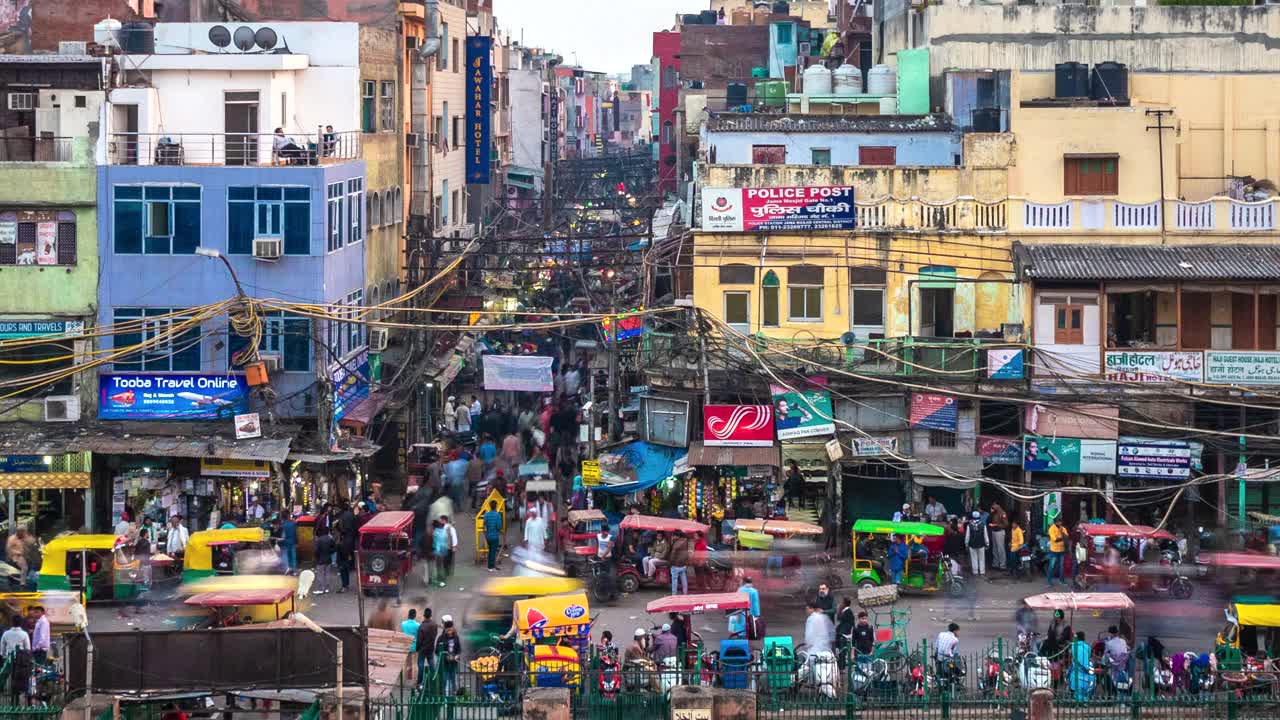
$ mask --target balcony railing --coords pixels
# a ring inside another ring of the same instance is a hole
[[[172,134],[115,133],[111,136],[108,152],[108,163],[115,165],[274,166],[313,166],[354,160],[361,157],[362,133],[354,131],[329,133],[318,132],[307,135],[292,134],[281,137],[269,134],[229,133]]]
[[[1239,233],[1276,231],[1276,206],[1280,198],[1252,202],[1215,197],[1204,201],[1169,200],[1162,204],[1158,201],[1135,204],[1112,199],[1072,199],[1057,203],[1039,203],[1022,199],[1011,199],[1009,203],[1015,206],[1014,217],[1020,218],[1021,226],[1011,225],[1008,230],[1015,232],[1048,232],[1059,233],[1063,231],[1137,233],[1149,234],[1161,230],[1161,213],[1167,213],[1165,231],[1180,233]],[[1021,205],[1021,212],[1016,212],[1016,205]]]
[[[985,203],[972,198],[960,198],[945,202],[932,202],[916,198],[906,199],[887,198],[882,200],[858,202],[856,208],[858,226],[863,228],[880,229],[1004,231],[1007,225],[1006,202]]]
[[[68,162],[72,160],[73,138],[60,137],[0,136],[0,162]]]

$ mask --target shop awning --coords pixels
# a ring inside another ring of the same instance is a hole
[[[70,449],[98,453],[128,455],[147,455],[161,457],[206,458],[264,460],[272,462],[283,462],[288,455],[292,438],[262,438],[243,440],[234,440],[213,436],[197,437],[183,436],[118,435],[102,433],[87,433],[79,436],[70,443]]]
[[[943,456],[919,456],[908,463],[914,483],[928,487],[939,487],[955,489],[967,489],[976,487],[978,480],[961,480],[955,478],[980,478],[983,464],[981,457],[974,455],[947,455]]]
[[[689,446],[688,465],[693,466],[741,466],[762,465],[774,467],[780,467],[779,450],[777,446],[761,447],[707,447],[700,441],[692,441]]]
[[[385,393],[379,392],[371,392],[369,396],[358,403],[355,407],[351,408],[339,422],[340,426],[353,428],[360,430],[369,425],[372,421],[385,407],[391,398]]]
[[[55,473],[10,473],[0,474],[0,490],[35,490],[58,489],[85,489],[90,487],[91,474],[87,472],[73,472]]]

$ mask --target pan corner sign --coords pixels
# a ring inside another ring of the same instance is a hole
[[[601,484],[601,470],[599,460],[583,460],[581,470],[582,481],[584,486],[591,487],[597,486]]]
[[[259,414],[257,413],[247,413],[234,415],[234,424],[236,440],[258,438],[262,436],[262,431]]]
[[[672,708],[672,720],[711,720],[713,711],[709,708],[682,708],[678,709]]]

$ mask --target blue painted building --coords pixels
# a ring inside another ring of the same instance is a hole
[[[105,347],[127,347],[181,319],[175,312],[227,300],[237,293],[232,277],[219,259],[196,254],[196,247],[216,250],[227,258],[247,295],[296,303],[327,303],[356,307],[364,305],[366,225],[364,191],[365,161],[353,159],[326,164],[249,166],[108,165],[98,168],[100,279],[98,322],[105,326],[154,317],[156,322],[101,340]],[[259,353],[279,356],[281,370],[272,376],[272,387],[280,401],[274,412],[283,417],[314,417],[315,380],[341,358],[353,356],[366,346],[367,334],[362,325],[342,325],[281,313],[268,313]],[[220,373],[231,369],[231,357],[246,341],[228,330],[227,317],[206,320],[169,347],[116,361],[112,371],[144,373],[193,372]],[[254,238],[279,238],[284,252],[277,261],[254,258]]]
[[[710,163],[724,165],[808,165],[946,167],[960,165],[962,158],[962,134],[945,115],[904,116],[900,115],[851,115],[847,116],[790,114],[729,113],[712,113],[704,126],[702,141]]]

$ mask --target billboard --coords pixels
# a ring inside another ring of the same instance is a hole
[[[774,442],[774,425],[772,407],[757,405],[706,405],[703,410],[704,420],[704,445],[709,446],[772,446]]]
[[[1045,437],[1028,435],[1023,438],[1023,469],[1028,471],[1114,475],[1116,471],[1116,459],[1117,443],[1113,440]]]
[[[771,385],[775,425],[778,440],[787,440],[797,438],[833,434],[835,430],[833,411],[829,392],[825,390],[808,390],[801,392],[793,392],[782,386]]]
[[[1186,441],[1131,438],[1125,437],[1119,442],[1117,456],[1117,473],[1120,477],[1187,479],[1191,478],[1193,451],[1190,443]]]
[[[1115,382],[1128,382],[1147,383],[1177,380],[1192,382],[1201,382],[1204,378],[1204,358],[1202,352],[1149,351],[1107,351],[1105,355],[1105,380]]]
[[[1019,439],[994,436],[979,435],[977,440],[978,454],[986,464],[1016,465],[1020,467],[1023,463],[1022,444]]]
[[[1001,348],[989,350],[987,367],[989,379],[1024,379],[1024,368],[1023,351],[1018,348]]]
[[[1252,351],[1204,351],[1204,380],[1209,383],[1245,385],[1273,385],[1280,384],[1280,352]]]
[[[229,419],[235,415],[248,412],[250,387],[243,375],[182,373],[123,375],[104,374],[99,376],[100,395],[99,399],[98,418],[102,420],[206,420]]]
[[[955,432],[957,425],[958,411],[956,398],[939,394],[916,393],[911,396],[910,423],[912,427],[951,431]]]
[[[368,349],[365,348],[344,362],[331,364],[328,369],[333,387],[333,419],[335,424],[343,419],[349,411],[369,396],[370,388],[371,369]]]
[[[468,184],[490,184],[491,117],[490,94],[493,81],[491,63],[491,48],[492,38],[488,36],[469,36],[465,42],[467,109],[464,131],[466,154],[466,178]]]
[[[554,358],[534,355],[524,356],[484,355],[482,361],[484,376],[484,389],[489,390],[503,390],[537,392],[550,392],[554,390],[552,367]]]
[[[732,188],[707,188],[702,191],[702,230],[717,232],[743,232],[792,230],[797,231],[824,230],[850,230],[856,227],[856,211],[853,186],[815,186],[810,187]]]

